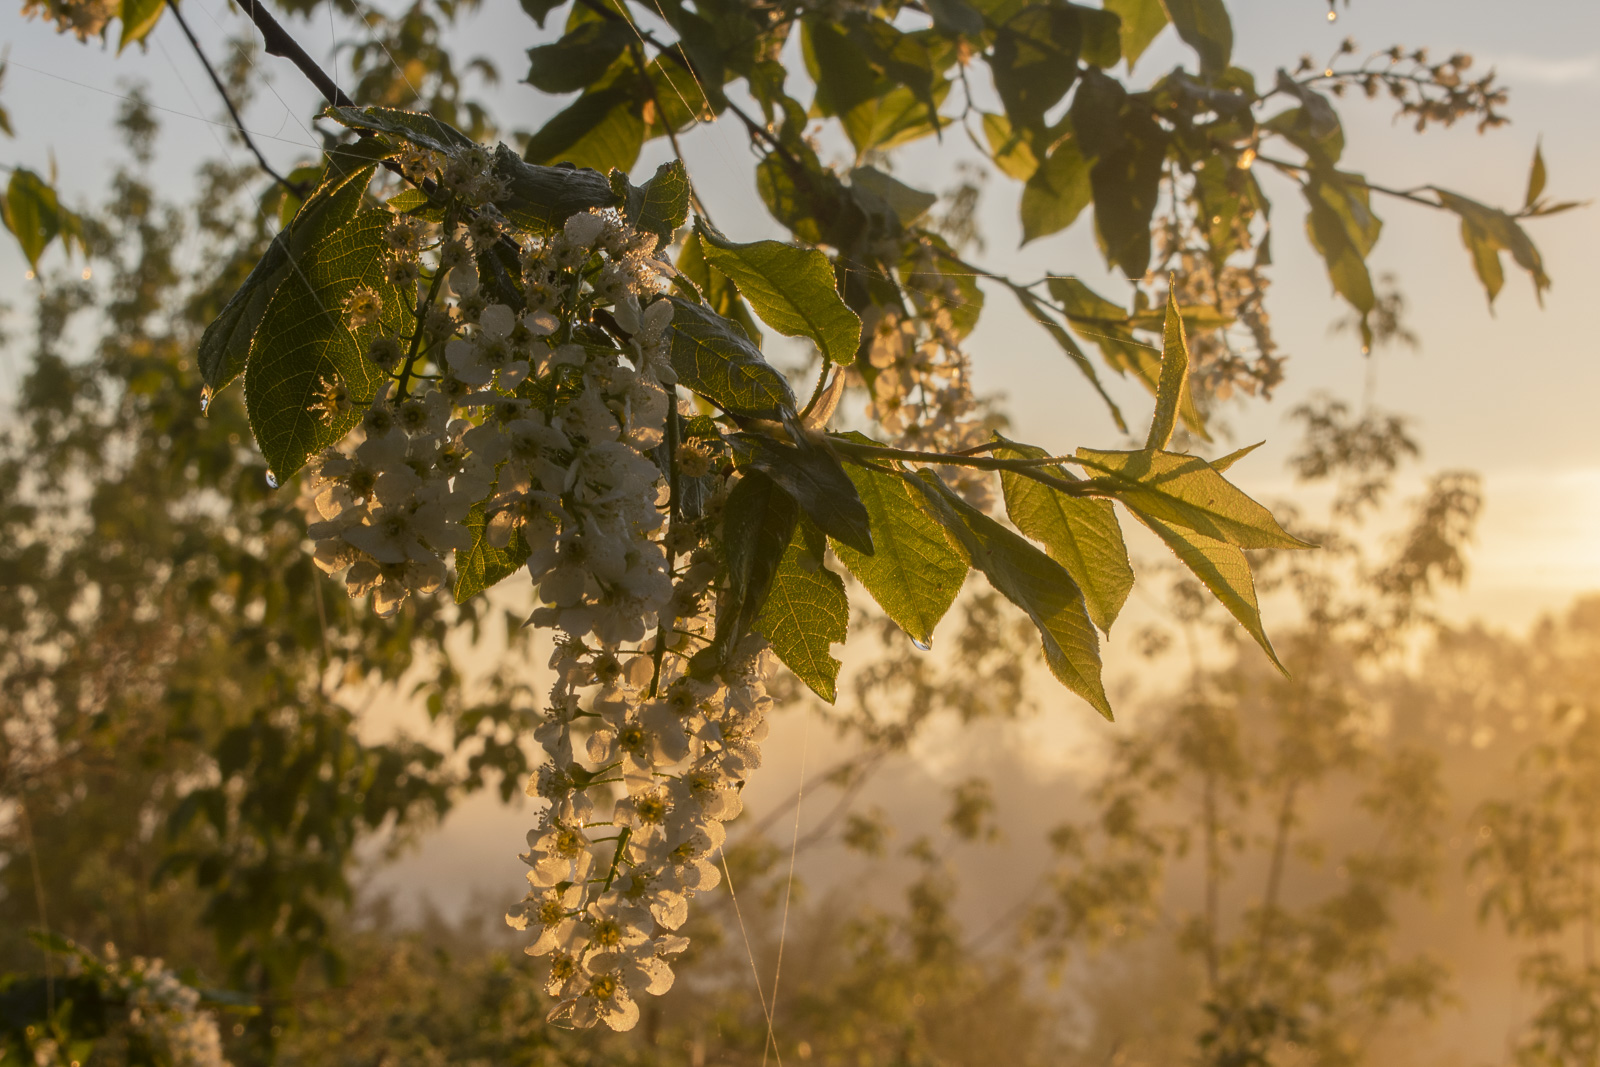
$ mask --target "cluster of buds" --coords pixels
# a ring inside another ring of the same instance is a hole
[[[1466,76],[1474,61],[1471,55],[1456,53],[1439,62],[1432,62],[1426,49],[1407,50],[1397,45],[1368,57],[1358,68],[1336,69],[1337,57],[1320,68],[1310,56],[1302,57],[1296,74],[1313,76],[1307,81],[1328,83],[1328,91],[1339,97],[1352,88],[1358,88],[1370,99],[1385,91],[1399,106],[1399,113],[1413,120],[1418,133],[1433,125],[1450,126],[1462,119],[1477,116],[1479,133],[1510,122],[1498,109],[1505,107],[1509,96],[1505,87],[1496,84],[1493,70],[1474,80]],[[1357,52],[1357,44],[1347,37],[1338,50],[1338,58]]]

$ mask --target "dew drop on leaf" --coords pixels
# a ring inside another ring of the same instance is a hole
[[[209,412],[209,408],[213,395],[210,388],[202,389],[200,404],[201,414],[205,417]]]
[[[265,478],[267,484],[270,488],[275,490],[280,487],[280,483],[276,474],[270,469],[266,471]]]
[[[911,643],[920,651],[926,652],[931,650],[931,643],[925,643],[915,638],[911,638]]]

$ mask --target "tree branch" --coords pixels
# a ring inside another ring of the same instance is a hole
[[[262,35],[264,48],[267,54],[289,59],[333,106],[354,106],[353,102],[304,50],[274,17],[261,0],[233,0],[248,15]]]
[[[254,141],[246,128],[239,112],[220,77],[204,53],[196,36],[182,14],[175,0],[167,0],[167,5],[226,107],[243,142],[255,157],[261,169],[286,191],[295,196],[303,196],[305,191],[300,184],[289,181],[272,166]]]

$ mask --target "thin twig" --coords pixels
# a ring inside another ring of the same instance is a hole
[[[233,0],[248,15],[262,35],[264,48],[267,54],[290,60],[330,103],[336,106],[354,106],[353,102],[304,50],[259,0]]]
[[[180,28],[226,107],[240,137],[256,159],[262,170],[287,192],[298,197],[304,195],[304,187],[285,178],[268,161],[247,130],[240,114],[220,77],[203,51],[199,41],[180,11],[176,0],[167,0],[167,5]]]
[[[1395,189],[1376,184],[1363,179],[1360,183],[1364,188],[1393,197],[1401,199],[1437,210],[1449,210],[1443,203],[1416,194],[1415,192]],[[1258,154],[1257,160],[1282,170],[1310,173],[1311,168],[1303,164],[1297,164],[1289,161]]]

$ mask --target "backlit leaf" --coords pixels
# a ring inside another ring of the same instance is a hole
[[[657,235],[659,247],[670,243],[675,232],[687,221],[690,193],[688,177],[681,161],[673,160],[659,166],[653,177],[641,186],[627,185],[622,197],[624,215],[636,229]],[[618,192],[613,175],[613,193]],[[627,183],[626,175],[621,175],[621,181]]]
[[[703,222],[696,224],[706,259],[735,283],[758,316],[770,326],[789,337],[806,336],[815,341],[825,357],[840,365],[853,363],[860,338],[861,321],[838,294],[833,268],[823,252],[769,240],[747,243],[734,243]]]
[[[165,0],[121,0],[119,15],[121,23],[121,32],[118,48],[119,53],[130,44],[141,41],[152,31],[159,20],[165,8]]]
[[[1163,355],[1155,408],[1146,446],[1149,450],[1164,449],[1170,440],[1176,424],[1178,411],[1183,397],[1189,390],[1189,355],[1183,321],[1178,308],[1176,294],[1176,278],[1169,287],[1168,301],[1164,326]]]
[[[796,410],[795,398],[785,377],[762,358],[761,354],[736,325],[707,309],[672,295],[674,307],[671,348],[672,363],[682,385],[706,397],[725,411],[772,418]]]
[[[394,135],[415,145],[446,153],[473,146],[477,143],[461,131],[430,114],[376,106],[357,107],[347,106],[328,107],[325,114],[346,127]]]
[[[1264,631],[1250,567],[1244,553],[1238,547],[1136,512],[1136,517],[1160,537],[1185,565],[1252,636],[1279,670],[1287,673]]]
[[[1167,13],[1160,0],[1106,0],[1105,9],[1120,16],[1121,49],[1131,71],[1148,46],[1168,23]]]
[[[542,91],[556,94],[583,91],[600,78],[637,38],[627,21],[596,18],[581,23],[554,42],[527,49],[531,68],[524,81]]]
[[[496,548],[485,536],[486,517],[484,505],[480,503],[471,508],[463,523],[472,538],[470,547],[455,551],[456,580],[453,591],[455,602],[463,603],[515,573],[532,552],[519,527],[513,528],[511,539],[504,548]]]
[[[740,434],[735,438],[752,451],[744,468],[763,471],[788,493],[825,534],[868,556],[874,552],[874,543],[869,516],[842,464],[829,448],[813,443],[801,435],[798,444],[785,444],[759,434]]]
[[[830,704],[834,702],[840,662],[831,655],[831,645],[846,641],[849,621],[849,603],[842,578],[824,565],[825,543],[822,535],[810,521],[800,520],[779,564],[768,594],[756,618],[753,628],[766,637],[778,658],[817,695]]]
[[[586,93],[553,117],[531,136],[524,150],[524,159],[531,163],[549,165],[568,163],[580,168],[591,168],[603,173],[614,167],[624,171],[630,170],[637,160],[645,138],[645,128],[640,102],[633,88],[613,85]]]
[[[1108,451],[1079,448],[1076,453],[1079,464],[1100,477],[1108,491],[1142,518],[1149,516],[1246,549],[1274,548],[1291,549],[1315,547],[1285,532],[1268,510],[1227,481],[1217,470],[1200,457],[1156,450]]]
[[[245,396],[251,427],[261,451],[281,483],[300,469],[310,455],[343,437],[360,420],[362,406],[371,401],[384,376],[364,355],[368,345],[381,329],[395,336],[408,336],[412,327],[412,299],[385,279],[386,235],[390,212],[369,209],[311,245],[286,274],[265,310],[252,343],[245,376]],[[371,288],[382,301],[378,321],[352,330],[344,313],[344,301],[359,287]],[[311,409],[324,382],[342,381],[350,393],[352,409],[327,421]]]
[[[1199,54],[1202,77],[1209,79],[1214,78],[1227,70],[1230,64],[1233,36],[1230,17],[1222,0],[1162,0],[1168,16],[1181,38]]]
[[[729,592],[719,607],[712,658],[719,665],[736,643],[750,631],[763,606],[799,520],[799,510],[792,498],[760,470],[746,473],[729,493],[723,512],[723,538],[729,577]]]
[[[1069,138],[1058,145],[1025,182],[1020,203],[1020,212],[1023,231],[1023,244],[1065,229],[1072,224],[1093,199],[1089,167],[1083,157],[1075,140]]]
[[[870,518],[874,549],[870,557],[836,541],[834,552],[884,611],[909,637],[925,646],[932,644],[933,631],[958,595],[969,569],[966,557],[951,546],[940,524],[932,519],[918,502],[920,496],[901,476],[848,463],[844,468]],[[868,440],[854,433],[852,439]]]
[[[1012,471],[1000,472],[1008,518],[1024,533],[1043,544],[1049,556],[1064,567],[1082,590],[1089,616],[1102,631],[1109,631],[1133,587],[1134,577],[1113,504],[1107,500],[1076,496]],[[1001,459],[1042,458],[1050,454],[1040,448],[1007,441],[992,454]],[[1077,481],[1076,477],[1058,465],[1038,468],[1066,481]]]
[[[952,543],[966,553],[974,566],[983,572],[997,591],[1025,611],[1038,628],[1047,663],[1056,678],[1095,707],[1107,720],[1113,717],[1102,683],[1098,635],[1088,615],[1083,595],[1067,571],[1037,547],[966,503],[929,471],[907,477],[908,483],[918,489],[930,514],[939,519]]]
[[[286,275],[304,260],[310,248],[356,215],[375,168],[349,165],[367,151],[388,152],[373,139],[351,146],[352,155],[330,156],[321,183],[307,198],[285,229],[279,232],[249,274],[202,335],[196,359],[204,381],[213,392],[222,390],[245,370],[254,337],[269,303]]]

